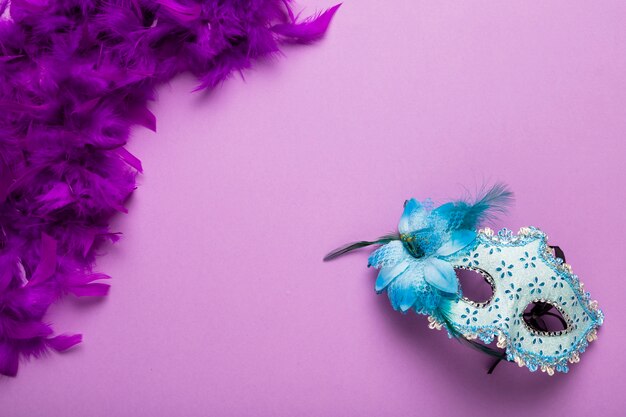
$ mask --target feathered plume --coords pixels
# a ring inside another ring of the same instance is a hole
[[[505,184],[498,183],[490,187],[479,192],[477,196],[473,202],[463,200],[451,202],[442,205],[433,210],[433,215],[446,220],[448,230],[474,230],[485,222],[492,220],[500,214],[506,211],[513,201],[513,194]]]
[[[135,189],[135,177],[142,169],[141,161],[125,149],[131,127],[138,124],[156,131],[156,118],[147,108],[156,88],[182,72],[190,72],[199,78],[199,89],[213,88],[234,73],[250,67],[255,60],[277,53],[282,43],[290,40],[305,43],[318,39],[324,34],[337,6],[311,19],[296,21],[289,2],[279,0],[26,0],[0,0],[0,374],[16,375],[20,358],[37,356],[50,349],[61,351],[81,341],[80,335],[56,336],[45,320],[46,311],[54,301],[69,293],[79,296],[102,296],[108,292],[108,284],[92,282],[109,277],[92,272],[96,257],[105,241],[119,238],[109,231],[109,221],[117,212],[125,212],[125,202]]]
[[[487,189],[483,189],[476,198],[474,203],[468,204],[467,211],[463,217],[461,228],[469,229],[473,229],[486,222],[492,220],[499,215],[505,213],[512,204],[514,200],[514,194],[509,189],[506,184],[498,183]]]
[[[374,241],[361,241],[347,244],[336,249],[327,254],[323,259],[324,262],[330,261],[347,253],[357,249],[373,245],[380,245],[388,243],[394,240],[398,240],[400,237],[396,234],[384,236]]]
[[[340,3],[323,12],[307,18],[300,22],[298,22],[296,17],[290,13],[291,23],[281,23],[273,26],[272,30],[276,33],[291,39],[297,43],[310,43],[316,41],[324,35],[334,15],[341,5]]]

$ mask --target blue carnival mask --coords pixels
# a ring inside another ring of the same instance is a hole
[[[597,328],[602,324],[603,315],[572,271],[559,248],[548,246],[547,235],[534,227],[522,228],[516,236],[505,228],[496,234],[489,228],[477,230],[477,226],[499,211],[503,212],[512,200],[512,194],[504,185],[495,185],[472,203],[461,201],[451,202],[434,208],[430,200],[421,203],[413,199],[407,201],[398,226],[398,234],[386,236],[372,242],[366,241],[351,244],[332,252],[324,260],[330,260],[354,249],[374,244],[382,245],[367,259],[370,266],[380,270],[374,287],[378,293],[386,292],[393,308],[402,312],[414,311],[428,316],[431,328],[445,328],[450,336],[458,338],[497,358],[512,361],[533,371],[539,369],[551,375],[556,371],[568,372],[568,363],[578,362],[579,355],[596,336]],[[492,288],[492,295],[487,299],[478,303],[463,296],[457,273],[460,269],[478,272]],[[546,322],[557,318],[559,329],[550,329]],[[495,340],[498,348],[506,348],[504,352],[485,346]]]

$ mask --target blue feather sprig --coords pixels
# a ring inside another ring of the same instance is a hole
[[[475,199],[471,202],[461,200],[447,203],[435,209],[432,214],[438,216],[447,220],[447,227],[448,231],[459,230],[463,229],[470,230],[476,229],[479,225],[492,220],[500,214],[504,213],[513,202],[514,198],[513,193],[505,184],[497,183],[487,189],[483,189]]]

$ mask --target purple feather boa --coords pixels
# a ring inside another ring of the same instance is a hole
[[[20,358],[38,356],[49,350],[63,351],[80,342],[81,335],[54,335],[51,326],[43,320],[50,305],[67,294],[78,296],[104,296],[109,285],[99,282],[109,276],[93,272],[95,258],[105,241],[117,241],[118,235],[109,230],[110,218],[118,212],[125,212],[124,203],[135,188],[135,177],[142,169],[140,161],[125,149],[131,126],[137,124],[156,130],[155,118],[145,105],[155,98],[155,87],[188,70],[200,79],[199,90],[213,88],[236,70],[248,68],[254,60],[278,52],[281,42],[309,43],[323,36],[338,5],[308,20],[298,22],[286,0],[14,0],[0,0],[0,205],[0,374],[16,376]]]

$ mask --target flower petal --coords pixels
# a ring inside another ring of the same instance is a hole
[[[439,256],[447,256],[459,251],[464,248],[472,242],[476,237],[476,232],[471,230],[456,230],[451,233],[450,239],[446,242],[437,250],[436,254]]]
[[[386,290],[391,304],[394,310],[399,310],[405,312],[414,306],[419,296],[419,289],[420,285],[427,286],[424,281],[422,268],[417,266],[415,263],[411,263],[408,269],[406,270],[390,283]]]
[[[398,226],[398,230],[400,234],[406,234],[414,231],[416,221],[419,215],[423,216],[426,212],[423,206],[416,199],[412,198],[406,202],[403,213],[399,222]]]
[[[401,241],[396,240],[388,243],[375,250],[368,258],[368,265],[377,269],[384,267],[384,266],[395,265],[411,256],[407,251]]]
[[[449,262],[433,257],[424,260],[424,278],[429,284],[443,292],[453,294],[458,291],[458,280],[454,268]]]
[[[416,290],[412,288],[410,288],[410,289],[404,292],[401,300],[399,304],[399,307],[402,312],[405,312],[412,308],[417,300],[418,295]]]
[[[386,267],[381,268],[376,281],[375,288],[377,292],[384,290],[392,281],[406,271],[409,266],[409,261],[403,261],[398,264],[394,266]]]

